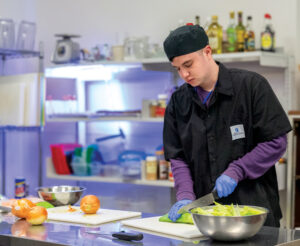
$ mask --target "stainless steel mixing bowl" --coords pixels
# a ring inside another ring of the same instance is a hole
[[[74,186],[53,186],[49,187],[39,187],[36,189],[38,194],[40,198],[50,203],[55,206],[72,205],[76,203],[80,198],[83,192],[86,188],[82,187]]]
[[[260,210],[265,212],[259,215],[241,216],[225,216],[203,215],[191,212],[194,223],[202,234],[217,240],[226,241],[236,241],[245,239],[249,238],[253,236],[260,230],[264,223],[267,217],[268,209],[261,207],[253,206],[249,206]],[[214,206],[207,206],[205,207],[200,207],[203,209],[210,209]],[[239,205],[240,209],[245,206]]]

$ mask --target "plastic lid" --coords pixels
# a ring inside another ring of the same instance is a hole
[[[166,94],[158,94],[158,99],[159,99],[163,100],[168,98],[168,95]]]
[[[271,19],[271,15],[267,13],[263,16],[267,19]]]
[[[157,160],[156,156],[147,156],[146,159],[146,161],[157,161]]]

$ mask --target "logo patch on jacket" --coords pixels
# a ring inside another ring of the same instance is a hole
[[[230,127],[231,132],[232,136],[232,140],[241,139],[241,138],[245,138],[245,134],[243,124],[238,124],[240,125],[235,125]]]

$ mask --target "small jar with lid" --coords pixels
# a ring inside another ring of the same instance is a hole
[[[157,180],[157,170],[158,172],[157,157],[155,156],[147,156],[146,159],[146,179],[149,180]]]
[[[150,117],[156,117],[156,111],[158,106],[158,102],[155,100],[151,102],[149,106],[150,112]]]
[[[159,117],[164,117],[165,112],[167,104],[167,98],[168,98],[167,94],[159,94],[158,97],[158,105],[156,111],[156,116]]]

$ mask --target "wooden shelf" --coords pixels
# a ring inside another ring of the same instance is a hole
[[[166,187],[170,187],[170,188],[174,187],[174,182],[173,182],[166,180],[158,180],[152,181],[146,180],[130,179],[126,179],[119,177],[113,177],[91,176],[86,176],[64,175],[60,175],[56,174],[53,165],[52,160],[51,158],[47,158],[46,163],[47,167],[46,168],[46,174],[47,178],[66,180],[83,181],[92,182],[96,182],[117,183],[126,183],[140,185],[155,186]]]

